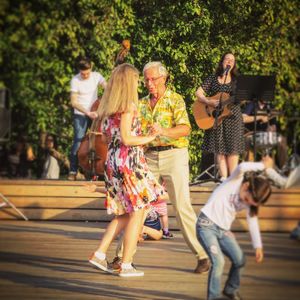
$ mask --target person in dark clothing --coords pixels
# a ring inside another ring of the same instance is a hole
[[[217,153],[217,159],[220,176],[222,181],[228,177],[238,165],[239,157],[244,151],[244,140],[243,136],[244,132],[244,128],[241,110],[239,104],[232,103],[230,107],[231,114],[224,119],[216,128],[213,127],[205,130],[204,138],[201,150],[207,153]],[[236,58],[232,53],[225,53],[221,58],[215,73],[206,78],[196,92],[197,101],[208,107],[218,108],[221,98],[211,99],[221,93],[224,97],[226,93],[228,96],[233,92],[233,88],[237,73]]]

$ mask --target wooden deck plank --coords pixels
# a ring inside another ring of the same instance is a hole
[[[27,186],[38,188],[50,188],[54,186],[61,187],[59,186],[69,187],[73,187],[77,188],[85,185],[88,181],[76,181],[54,180],[6,180],[0,179],[0,186],[6,189],[6,191],[13,191],[21,189]],[[196,193],[196,194],[201,193],[211,193],[215,187],[215,185],[211,185],[209,186],[190,186],[191,194]],[[276,187],[273,187],[273,194],[294,194],[296,193],[300,195],[300,188],[293,188],[286,190],[277,189]],[[96,184],[100,186],[104,186],[104,181],[97,181]]]
[[[75,208],[44,208],[22,208],[19,210],[29,217],[31,216],[35,216],[35,220],[38,215],[42,218],[52,218],[58,215],[65,215],[76,214],[83,215],[87,216],[87,221],[89,215],[93,215],[95,214],[101,218],[105,218],[107,213],[103,206],[103,208],[92,209],[88,208],[80,208],[82,207]],[[277,219],[281,220],[288,219],[300,219],[300,207],[261,207],[259,213],[259,219]],[[11,214],[13,210],[12,208],[3,208],[0,212],[0,219],[5,217],[5,214]],[[173,206],[169,205],[168,208],[168,213],[169,217],[173,217],[177,215]],[[197,216],[199,214],[201,209],[203,206],[198,206],[194,205],[193,207]],[[246,218],[246,213],[247,212],[243,211],[239,213],[237,215],[238,218]]]
[[[10,196],[9,199],[13,204],[19,208],[54,208],[69,209],[73,208],[98,209],[104,209],[104,197],[95,197],[91,198],[83,197],[51,197],[29,196],[24,197],[22,196]]]
[[[61,196],[57,197],[27,196],[5,196],[14,204],[20,208],[24,207],[25,208],[43,207],[44,208],[79,208],[104,209],[104,203],[105,199],[103,196],[97,197],[98,196],[90,197],[71,197],[67,196],[63,197]],[[294,198],[277,199],[272,196],[266,205],[266,207],[291,207],[300,208],[300,200],[296,195],[292,195]],[[207,199],[192,199],[193,206],[202,206],[206,203]],[[172,206],[171,201],[168,201],[168,206]]]
[[[107,215],[104,207],[105,195],[98,193],[90,193],[83,188],[85,181],[74,182],[70,181],[46,180],[0,180],[0,192],[2,193],[31,220],[54,220],[108,221],[111,217]],[[274,188],[273,193],[266,206],[260,209],[261,227],[263,231],[290,231],[295,221],[300,220],[300,188],[296,188],[289,190],[281,190]],[[201,208],[205,203],[213,190],[214,186],[190,186],[191,202],[197,215]],[[20,217],[13,209],[5,207],[0,210],[0,219],[19,219]],[[168,212],[169,212],[171,228],[175,230],[179,229],[175,219],[175,212],[173,207],[168,200]],[[242,222],[235,226],[236,230],[246,230]],[[238,219],[245,221],[245,213],[238,214]],[[98,181],[97,184],[103,187],[105,182]]]
[[[76,181],[62,180],[53,180],[49,179],[47,180],[37,179],[39,180],[31,179],[0,179],[0,185],[13,186],[17,185],[21,185],[25,186],[27,185],[31,186],[33,185],[54,186],[61,186],[59,185],[66,186],[76,186],[85,184],[85,183],[89,181],[83,180]],[[97,181],[97,184],[102,186],[104,185],[104,181]]]
[[[199,275],[192,272],[196,262],[186,245],[180,233],[176,232],[173,240],[147,241],[140,244],[135,259],[137,266],[145,271],[145,277],[128,279],[105,274],[91,267],[87,262],[88,257],[98,246],[99,238],[103,233],[104,223],[84,222],[50,222],[0,221],[0,241],[6,241],[0,243],[0,299],[11,300],[24,299],[75,300],[116,299],[127,300],[159,299],[168,300],[205,300],[206,294],[207,274]],[[255,264],[253,250],[249,240],[249,235],[244,233],[236,233],[237,238],[247,257],[247,264],[242,278],[241,293],[245,300],[275,300],[298,299],[300,291],[300,262],[299,241],[290,240],[286,234],[263,233],[263,240],[265,248],[265,260],[263,264]],[[229,263],[226,259],[223,285],[228,273]],[[113,251],[117,242],[114,242],[108,254],[110,260],[114,255]]]
[[[111,220],[112,216],[107,215],[106,210],[72,209],[21,209],[22,212],[31,220],[65,221],[72,221],[76,220],[81,221],[99,221],[107,222]],[[296,225],[300,218],[280,218],[276,219],[272,218],[270,219],[259,217],[260,224],[260,228],[262,232],[268,231],[279,232],[284,232],[291,231]],[[0,211],[0,219],[5,220],[11,220],[22,219],[14,210],[5,208]],[[243,216],[237,218],[237,219],[233,226],[233,230],[238,231],[247,231],[248,227],[247,222]],[[179,230],[178,224],[175,217],[171,215],[169,218],[169,227],[173,230]]]
[[[6,186],[2,185],[0,190],[2,194],[9,196],[12,195],[17,196],[15,195],[26,196],[47,196],[58,197],[62,195],[67,195],[70,197],[90,197],[94,198],[95,196],[94,194],[84,189],[84,185],[72,186],[66,185],[62,186],[62,185],[55,186],[51,186],[35,185],[31,185],[29,189],[27,185]]]

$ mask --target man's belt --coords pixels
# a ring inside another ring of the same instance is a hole
[[[172,149],[176,148],[175,147],[171,145],[167,146],[162,146],[148,147],[147,150],[152,151],[164,151]]]

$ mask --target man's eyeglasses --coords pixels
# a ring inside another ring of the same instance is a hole
[[[153,83],[157,81],[159,78],[163,77],[163,75],[159,75],[161,76],[150,78],[144,79],[144,82],[147,84],[151,82]]]

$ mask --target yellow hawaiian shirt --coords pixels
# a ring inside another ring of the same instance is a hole
[[[191,127],[186,109],[186,105],[182,96],[168,89],[165,92],[164,96],[159,99],[153,110],[150,105],[150,97],[149,95],[139,100],[139,111],[143,134],[147,135],[149,126],[152,124],[157,123],[164,128],[171,128],[177,125],[181,125],[185,124]],[[164,146],[171,145],[177,148],[187,147],[189,143],[188,137],[181,137],[177,139],[162,136],[157,138],[149,144],[150,147],[157,146]]]

